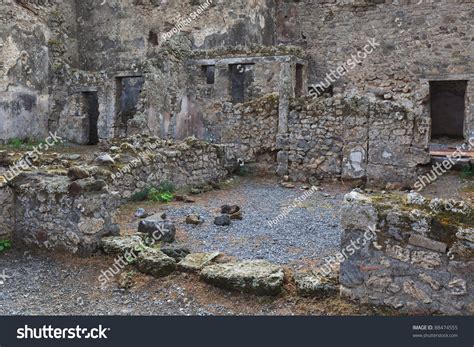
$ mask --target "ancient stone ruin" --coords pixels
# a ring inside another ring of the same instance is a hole
[[[86,257],[97,254],[124,257],[122,264],[159,279],[177,272],[190,273],[216,287],[258,295],[300,295],[317,300],[337,296],[406,313],[474,314],[474,231],[472,174],[474,170],[474,9],[472,0],[312,0],[292,1],[270,0],[197,1],[73,0],[55,1],[0,0],[0,238],[15,248]],[[336,239],[339,258],[331,262],[331,275],[322,275],[322,259],[335,253],[334,248],[304,256],[312,266],[290,269],[293,240],[272,239],[270,220],[278,220],[276,233],[292,233],[304,243],[305,232],[325,246],[327,233]],[[245,229],[245,242],[255,242],[265,250],[260,256],[240,255],[231,242],[213,250],[179,245],[203,227],[199,237],[235,227]],[[201,204],[200,197],[216,196],[239,175],[253,182],[240,201]],[[330,208],[342,208],[331,218],[313,214],[308,220],[320,233],[299,229],[284,219],[303,210],[324,209],[324,199],[334,198]],[[271,192],[261,194],[269,199],[249,212],[248,196],[263,177],[274,181],[286,198],[270,200]],[[156,204],[139,207],[130,233],[123,218],[130,203],[148,199]],[[160,201],[187,212],[186,218],[156,210],[161,208]],[[288,250],[284,260],[275,265],[273,243]],[[324,193],[330,183],[337,193]],[[200,210],[188,211],[197,200]],[[365,239],[360,248],[353,241]]]

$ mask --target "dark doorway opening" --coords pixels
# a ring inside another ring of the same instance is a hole
[[[303,72],[304,66],[301,64],[296,64],[296,72],[295,91],[295,96],[297,97],[301,97],[303,94]]]
[[[129,77],[123,77],[117,78],[117,129],[120,136],[126,136],[128,129],[128,121],[132,119],[137,112],[137,105],[143,88],[144,80],[143,76],[133,76]]]
[[[87,121],[89,130],[88,139],[88,145],[95,145],[99,143],[98,129],[99,107],[98,97],[97,92],[82,92],[84,112],[87,116]]]
[[[432,139],[448,138],[457,139],[462,139],[464,135],[465,107],[465,101],[467,81],[430,81],[430,102],[432,125]]]
[[[233,103],[243,103],[246,99],[246,91],[253,81],[252,74],[252,68],[254,64],[237,64],[233,65],[230,65],[231,91],[232,99]]]

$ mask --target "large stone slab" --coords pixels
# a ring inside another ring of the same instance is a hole
[[[141,252],[137,258],[136,262],[136,266],[138,270],[146,274],[148,274],[157,278],[164,277],[172,273],[176,268],[176,263],[174,259],[168,256],[162,252],[156,249],[151,248],[147,248]]]
[[[319,298],[324,298],[338,293],[338,288],[337,284],[335,280],[309,274],[300,273],[295,275],[295,280],[297,288],[299,295],[304,296]]]
[[[284,273],[283,268],[264,261],[258,260],[254,261],[235,262],[215,265],[205,267],[201,273],[201,278],[206,282],[225,289],[235,290],[258,295],[276,295],[281,292],[283,285]]]
[[[196,253],[187,255],[178,265],[178,270],[186,272],[198,272],[202,270],[206,266],[211,265],[216,258],[220,256],[220,252],[215,252],[213,253]]]
[[[131,251],[140,252],[145,246],[142,239],[139,235],[130,235],[132,236],[127,236],[107,237],[102,239],[102,247],[105,253],[113,255],[116,254],[124,254]]]

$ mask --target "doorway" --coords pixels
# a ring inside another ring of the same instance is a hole
[[[432,140],[446,139],[447,141],[451,140],[464,139],[465,109],[465,100],[467,85],[467,81],[430,81],[430,106],[432,125]]]
[[[99,107],[98,96],[97,92],[86,91],[88,92],[82,92],[82,96],[83,114],[86,115],[86,122],[88,125],[88,138],[88,145],[97,145],[99,142],[98,129]]]

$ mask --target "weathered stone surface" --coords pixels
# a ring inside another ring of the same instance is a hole
[[[102,247],[105,253],[110,254],[123,254],[127,252],[134,251],[140,252],[145,246],[142,239],[139,235],[130,235],[132,236],[127,236],[107,237],[102,239]]]
[[[424,237],[420,235],[412,234],[414,235],[411,235],[409,240],[409,244],[420,247],[435,251],[442,253],[446,253],[447,249],[447,245],[444,243],[432,240],[428,238]]]
[[[201,271],[201,278],[206,282],[225,289],[236,290],[258,295],[276,295],[281,292],[283,285],[284,273],[282,268],[264,261],[245,261],[238,263],[230,263],[207,266]]]
[[[157,278],[166,276],[172,273],[176,268],[176,261],[159,250],[150,248],[145,248],[138,256],[136,262],[136,266],[138,270],[142,272],[153,276]]]
[[[67,175],[70,179],[74,181],[80,179],[88,178],[90,175],[88,171],[80,167],[79,167],[76,166],[69,169]]]
[[[422,302],[426,304],[430,304],[432,301],[429,295],[422,290],[415,282],[411,281],[407,281],[403,283],[403,289],[406,294],[410,295],[417,300]]]
[[[414,251],[412,254],[412,263],[427,269],[433,269],[437,267],[442,265],[442,259],[440,254],[438,253],[431,252],[425,251]]]
[[[198,272],[202,270],[206,266],[211,264],[221,255],[218,251],[213,253],[195,253],[187,255],[185,258],[178,263],[178,269],[182,271],[189,272]]]
[[[167,256],[171,257],[177,261],[178,262],[182,261],[185,257],[192,253],[191,252],[187,247],[176,245],[169,244],[171,245],[165,244],[167,245],[165,245],[161,247],[161,251],[167,255]]]
[[[474,243],[474,228],[460,228],[457,234],[456,233],[456,237],[462,240],[468,241],[472,243]]]
[[[98,156],[95,161],[96,161],[97,164],[102,165],[111,165],[115,164],[115,160],[108,154],[102,154]]]
[[[377,225],[376,239],[367,247],[359,249],[340,266],[341,293],[360,302],[381,305],[387,305],[408,313],[430,312],[450,315],[469,314],[474,288],[471,288],[474,251],[474,244],[469,241],[470,232],[467,226],[470,222],[468,210],[463,203],[438,199],[434,201],[417,195],[412,196],[417,209],[412,209],[407,200],[399,195],[388,194],[383,196],[374,196],[373,202],[352,202],[346,208],[350,211],[343,214],[343,225],[345,229],[342,239],[342,250],[351,246],[351,242],[361,238],[363,224],[353,220],[359,218],[368,219],[367,215],[371,216],[370,221]],[[357,215],[361,206],[365,215]]]
[[[148,216],[148,214],[144,208],[138,208],[134,215],[135,217],[140,218],[147,218]]]
[[[150,238],[156,242],[162,242],[171,243],[175,241],[176,231],[176,227],[173,222],[153,219],[148,219],[140,222],[138,228],[138,232],[145,234]]]
[[[318,277],[310,274],[305,274],[299,273],[295,275],[295,281],[299,295],[312,297],[319,298],[324,298],[338,293],[338,287],[336,281],[331,279],[323,278]]]
[[[232,215],[240,211],[241,210],[239,206],[235,205],[223,205],[221,208],[221,213],[224,214]]]

